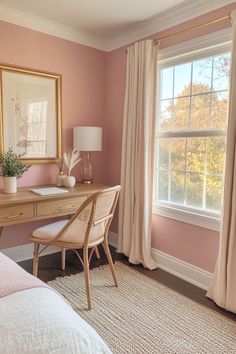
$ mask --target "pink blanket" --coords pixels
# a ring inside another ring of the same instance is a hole
[[[39,287],[45,287],[49,288],[45,283],[30,274],[23,269],[13,261],[0,252],[0,298],[7,295],[20,291],[32,288]]]

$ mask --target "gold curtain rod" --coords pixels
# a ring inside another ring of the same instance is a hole
[[[208,26],[212,24],[214,24],[226,19],[231,19],[230,14],[226,15],[222,17],[219,17],[205,23],[197,25],[195,25],[186,29],[181,30],[173,33],[172,34],[161,37],[158,39],[154,39],[154,44],[156,44],[160,43],[160,42],[173,37],[180,34],[190,32],[194,30],[203,28]]]
[[[222,17],[219,17],[202,24],[197,25],[172,33],[172,34],[161,37],[158,39],[154,39],[153,42],[155,44],[159,44],[160,42],[173,37],[177,35],[193,31],[197,29],[200,29],[208,26],[219,22],[226,19],[231,19],[231,14],[229,14]],[[127,50],[126,48],[126,52],[127,54]]]

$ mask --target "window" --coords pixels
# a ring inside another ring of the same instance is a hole
[[[199,216],[201,220],[196,223],[206,227],[209,219],[219,220],[221,211],[226,143],[228,94],[230,63],[230,52],[224,52],[214,55],[203,57],[196,54],[193,60],[176,64],[172,63],[160,68],[159,110],[157,116],[156,155],[156,165],[154,189],[154,201],[156,213],[193,223]]]
[[[28,145],[26,146],[27,150],[27,155],[32,157],[37,156],[44,157],[46,152],[47,142],[47,121],[48,107],[48,103],[47,99],[43,100],[36,100],[31,102],[27,104],[27,111],[28,115],[26,119],[27,129],[26,133],[27,135],[27,141]]]

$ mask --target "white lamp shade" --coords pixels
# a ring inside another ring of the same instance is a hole
[[[74,149],[78,149],[80,151],[102,151],[102,128],[98,127],[74,127],[73,130],[73,145]]]

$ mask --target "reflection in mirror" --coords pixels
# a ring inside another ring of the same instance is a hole
[[[1,115],[1,119],[2,151],[7,151],[9,147],[12,147],[16,153],[24,154],[24,158],[33,162],[46,162],[56,160],[60,158],[61,146],[60,88],[60,75],[41,73],[24,69],[1,66],[1,81],[2,99],[1,106],[2,110]]]

